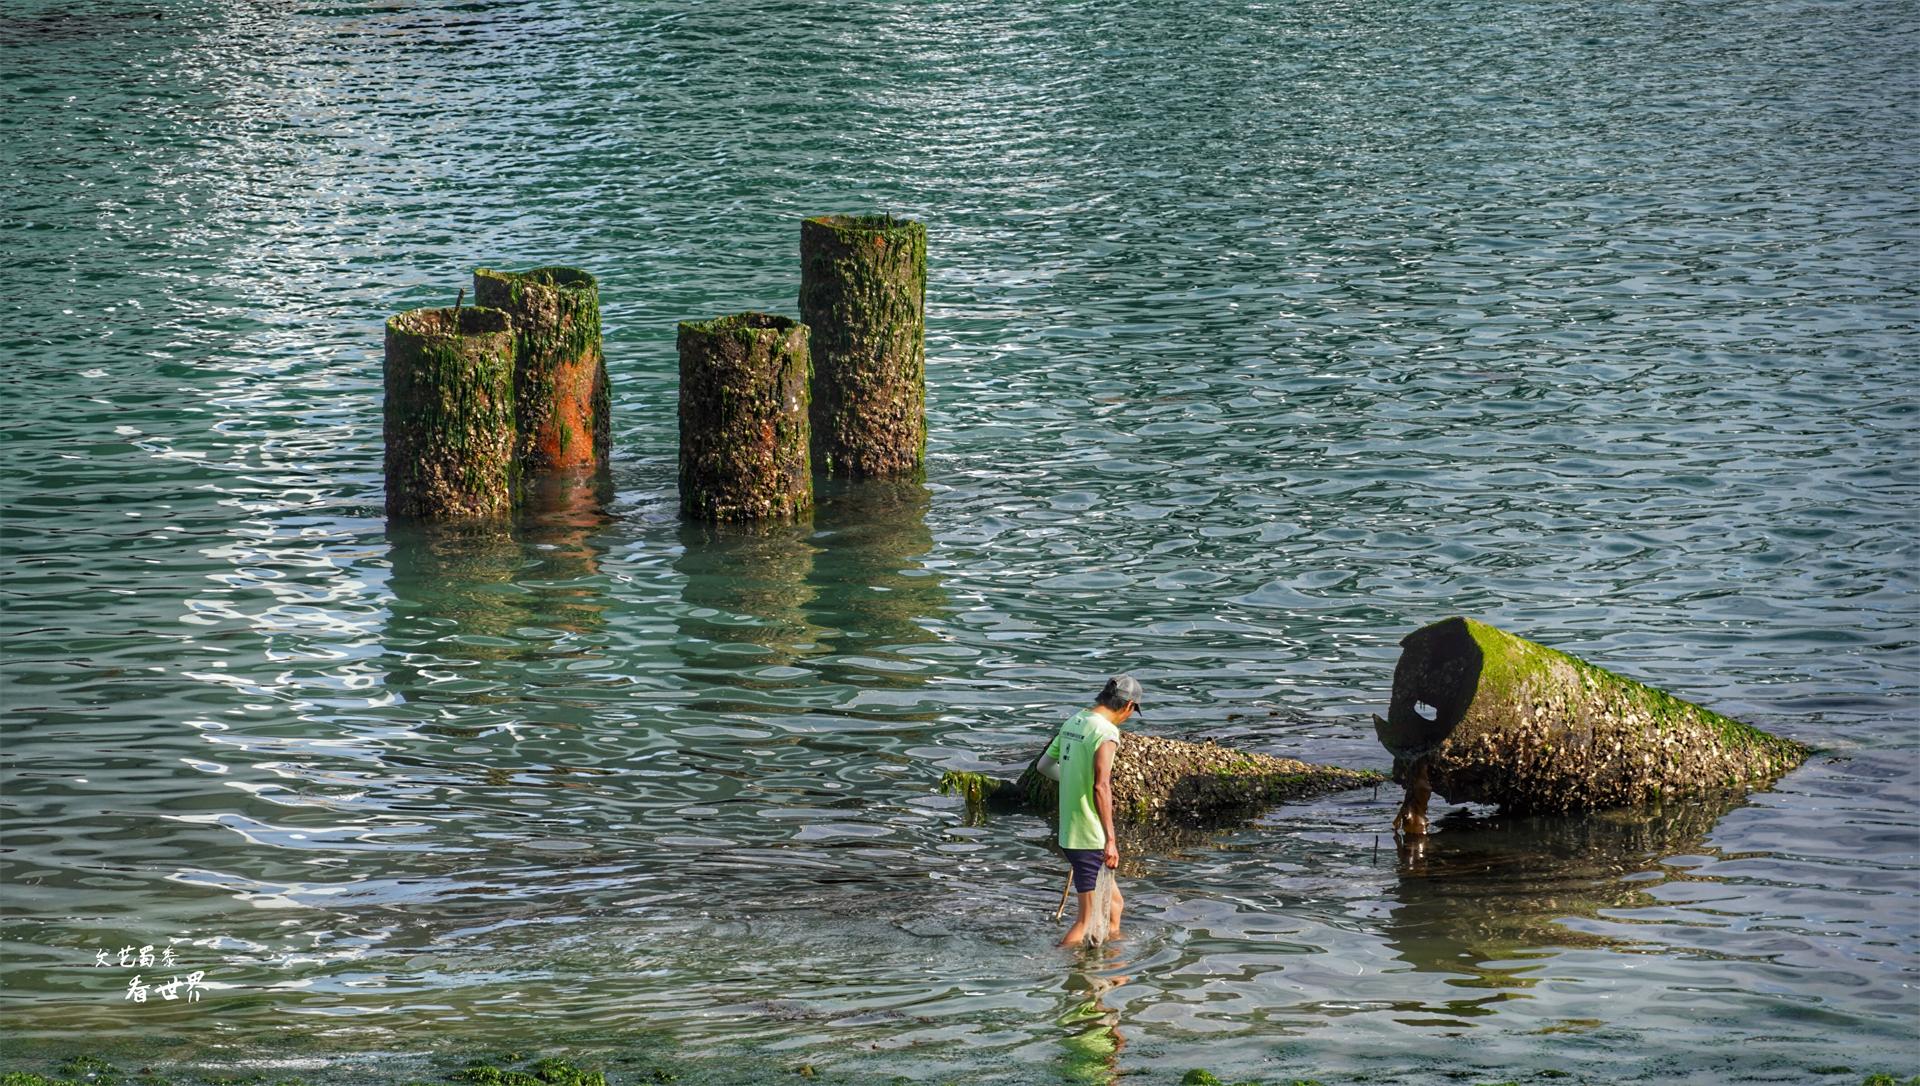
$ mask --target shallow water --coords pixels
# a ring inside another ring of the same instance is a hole
[[[1565,1069],[1591,1081],[1857,1081],[1813,1068],[1920,1071],[1920,747],[1916,718],[1916,298],[1915,11],[1902,3],[1117,5],[865,4],[831,19],[798,5],[216,3],[45,5],[26,0],[0,14],[8,353],[3,1012],[16,1053],[66,1053],[109,1037],[162,1054],[411,1051],[442,1042],[613,1045],[646,1029],[691,1053],[741,1050],[834,1072],[978,1082],[1311,1073],[1330,1081]],[[970,824],[933,786],[943,769],[1013,769],[1113,670],[1147,683],[1147,730],[1380,769],[1367,714],[1384,706],[1399,635],[1452,613],[1470,613],[1822,748],[1775,789],[1738,802],[1579,820],[1444,821],[1424,856],[1401,858],[1382,836],[1398,795],[1363,791],[1276,810],[1252,826],[1130,855],[1128,939],[1094,958],[1052,950],[1057,872],[1036,819]],[[754,307],[792,313],[799,218],[878,206],[929,223],[929,484],[834,491],[808,524],[755,531],[691,528],[676,521],[673,322]],[[600,274],[617,417],[612,517],[598,521],[567,493],[503,537],[388,532],[380,514],[380,321],[394,310],[449,301],[473,266],[566,263]],[[125,999],[133,968],[95,967],[95,951],[168,944],[211,987],[199,1002]]]

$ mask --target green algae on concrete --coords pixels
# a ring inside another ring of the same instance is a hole
[[[793,517],[813,507],[809,413],[811,368],[808,326],[788,318],[750,311],[703,322],[682,322],[678,327],[680,390],[679,423],[679,478],[682,516],[690,520],[719,522]]]
[[[1395,823],[1419,834],[1425,831],[1425,792],[1429,789],[1451,802],[1488,802],[1518,812],[1560,812],[1622,806],[1726,790],[1765,787],[1805,760],[1809,749],[1479,621],[1455,617],[1418,629],[1403,640],[1387,719],[1375,718],[1376,733],[1393,758],[1393,780],[1408,786],[1408,799]]]
[[[562,470],[590,472],[606,469],[610,454],[610,387],[603,354],[597,278],[582,269],[555,266],[514,273],[482,268],[473,272],[476,303],[506,311],[512,318],[515,340],[517,452],[523,473]]]
[[[502,1068],[478,1059],[452,1077],[456,1080],[476,1086],[608,1086],[605,1071],[583,1069],[564,1059],[548,1057],[533,1061],[523,1069]]]
[[[926,229],[922,223],[883,214],[817,216],[801,223],[799,316],[811,329],[815,373],[811,408],[814,469],[833,479],[923,478],[926,440],[925,407],[925,341]]]
[[[505,311],[483,307],[417,309],[393,316],[385,327],[383,434],[385,443],[386,512],[389,518],[435,520],[510,516],[518,493],[518,467],[514,452],[514,348],[510,317]]]
[[[1306,799],[1381,783],[1384,775],[1230,749],[1215,743],[1197,743],[1123,732],[1113,770],[1115,819],[1138,825],[1162,822],[1191,825],[1210,825],[1241,820],[1277,803]],[[971,810],[1024,810],[1052,818],[1057,812],[1058,784],[1038,772],[1036,758],[1013,783],[972,772],[951,772],[942,777],[940,791],[965,796]]]

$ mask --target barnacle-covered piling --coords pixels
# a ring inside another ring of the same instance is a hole
[[[386,514],[396,520],[445,520],[510,516],[517,496],[518,470],[514,452],[514,348],[510,317],[500,309],[469,307],[415,309],[392,317],[385,325],[383,430]]]
[[[1520,812],[1560,812],[1622,806],[1725,790],[1764,787],[1806,759],[1807,748],[1486,624],[1456,616],[1419,629],[1402,640],[1403,653],[1396,668],[1388,718],[1375,720],[1376,733],[1393,758],[1393,779],[1409,788],[1395,827],[1416,834],[1426,832],[1425,793],[1434,791],[1450,802],[1481,802]]]
[[[474,272],[475,298],[480,305],[501,309],[512,315],[516,344],[515,373],[518,452],[523,472],[571,471],[592,472],[606,468],[610,453],[610,387],[603,357],[597,279],[585,270],[566,267],[544,267],[517,273],[481,268]]]
[[[1240,751],[1214,743],[1196,743],[1123,732],[1112,771],[1115,819],[1140,825],[1158,822],[1214,824],[1245,819],[1276,803],[1311,798],[1384,782],[1383,774],[1310,763],[1264,754]],[[969,806],[987,810],[1023,810],[1052,817],[1057,814],[1058,785],[1030,764],[1015,782],[1007,782],[979,773],[951,772],[942,777],[941,792],[966,796]]]
[[[924,224],[887,215],[829,215],[805,219],[801,229],[800,319],[811,328],[813,360],[812,443],[814,469],[829,477],[855,479],[924,477],[925,435],[925,343],[926,232]]]
[[[813,507],[813,489],[809,447],[809,328],[789,318],[748,311],[703,322],[683,322],[677,327],[680,371],[679,440],[679,477],[682,515],[691,520],[716,522],[792,517]]]

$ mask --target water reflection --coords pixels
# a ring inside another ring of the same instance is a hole
[[[553,474],[532,480],[524,492],[518,527],[524,557],[530,564],[521,577],[529,590],[531,608],[540,615],[542,625],[580,636],[596,634],[604,627],[605,587],[588,579],[599,576],[601,548],[595,540],[610,519],[604,511],[613,499],[611,478],[605,471],[591,474]]]
[[[1127,1042],[1120,1029],[1120,1013],[1106,1004],[1105,995],[1129,981],[1129,976],[1111,972],[1126,967],[1113,946],[1088,950],[1089,960],[1067,975],[1063,987],[1068,994],[1068,1008],[1055,1022],[1067,1033],[1061,1040],[1063,1051],[1058,1063],[1058,1078],[1064,1082],[1109,1084],[1119,1079],[1119,1057]]]
[[[1104,655],[1152,663],[1185,728],[1273,699],[1300,711],[1300,753],[1363,765],[1379,751],[1357,719],[1417,616],[1471,610],[1856,756],[1807,768],[1713,834],[1738,853],[1659,881],[1644,855],[1608,872],[1486,832],[1486,875],[1454,870],[1472,837],[1443,830],[1400,876],[1251,834],[1172,863],[1141,847],[1142,937],[1158,928],[1153,981],[1114,993],[1135,1070],[1201,1065],[1243,1079],[1274,1054],[1275,1007],[1314,1044],[1416,1059],[1383,1002],[1522,995],[1473,1038],[1489,1064],[1528,1062],[1543,1046],[1532,1020],[1612,1017],[1619,1081],[1810,1080],[1787,1062],[1843,1039],[1853,1063],[1906,1060],[1915,971],[1912,502],[1911,293],[1897,222],[1914,169],[1885,92],[1911,78],[1887,40],[1906,10],[1698,4],[1677,20],[1595,5],[1517,22],[1470,4],[1401,34],[1405,4],[1247,8],[1167,35],[1167,5],[1116,5],[1072,21],[1005,4],[919,35],[883,7],[791,33],[792,49],[841,64],[749,65],[726,14],[643,3],[591,6],[592,33],[551,5],[168,5],[165,20],[59,16],[0,76],[35,118],[10,169],[30,319],[7,324],[24,376],[13,477],[7,770],[5,1036],[57,1037],[66,1051],[148,1021],[71,951],[117,938],[191,934],[229,991],[196,1009],[200,1040],[255,1054],[303,1038],[396,1049],[658,1028],[690,1044],[769,1043],[793,1064],[846,1057],[848,1075],[966,1082],[1049,1073],[1068,1031],[1054,954],[1034,974],[1004,887],[1032,862],[1035,819],[951,834],[931,766],[1012,764],[1030,755],[1062,672]],[[792,299],[792,222],[851,199],[923,213],[941,229],[929,307],[935,496],[842,518],[838,494],[770,561],[674,569],[672,322],[723,297],[762,307]],[[617,563],[584,535],[425,544],[384,536],[377,517],[377,328],[391,311],[447,303],[484,237],[603,270],[625,499]],[[1643,886],[1670,907],[1564,923],[1665,949],[1560,953],[1535,988],[1494,987],[1468,967],[1577,938],[1553,918],[1634,900]],[[951,939],[843,918],[920,883],[951,901]],[[744,1026],[725,1007],[783,999],[838,1002],[862,1024]],[[1379,828],[1335,800],[1276,817],[1338,838]],[[500,111],[445,109],[494,92],[504,63],[526,74]],[[758,579],[787,594],[726,604],[720,577]],[[1724,1075],[1708,1060],[1737,1050],[1780,1065]],[[740,123],[771,101],[807,107],[772,127]],[[1456,94],[1470,71],[1496,73],[1502,94]],[[738,902],[788,902],[776,933]]]
[[[808,581],[815,562],[811,522],[804,518],[795,521],[734,524],[684,524],[678,533],[682,551],[672,567],[684,578],[674,651],[687,663],[686,675],[699,681],[752,689],[787,685],[798,676],[787,669],[818,647],[819,632],[809,621],[807,604],[815,590]]]
[[[1535,983],[1528,967],[1513,964],[1547,956],[1547,947],[1620,946],[1620,941],[1577,932],[1558,922],[1565,917],[1596,917],[1604,911],[1650,905],[1647,889],[1674,876],[1661,864],[1666,857],[1703,850],[1705,838],[1722,816],[1747,802],[1742,794],[1732,793],[1667,806],[1594,812],[1578,816],[1450,816],[1436,825],[1436,833],[1401,847],[1397,902],[1384,931],[1396,954],[1418,970],[1456,975],[1447,982],[1458,987],[1499,990],[1501,994],[1449,1002],[1447,1012],[1463,1018],[1492,1013],[1490,1006]],[[1660,872],[1664,878],[1633,879],[1645,872]]]
[[[393,524],[389,526],[390,589],[394,599],[384,641],[401,660],[389,682],[398,682],[402,693],[432,682],[421,678],[423,670],[435,661],[452,665],[511,657],[519,645],[510,635],[534,613],[513,582],[523,563],[523,549],[509,526],[501,523]]]
[[[914,685],[924,680],[924,667],[901,649],[938,640],[927,624],[952,610],[942,576],[921,562],[935,542],[926,521],[931,502],[930,492],[917,482],[823,483],[817,497],[814,542],[820,548],[809,577],[811,593],[807,609],[821,628],[835,658],[822,661],[822,671],[835,681],[869,684]]]
[[[474,738],[494,726],[536,720],[543,724],[573,726],[571,708],[593,708],[562,695],[579,681],[579,660],[598,654],[606,623],[607,599],[600,576],[603,481],[552,479],[529,494],[524,514],[514,526],[492,523],[390,525],[388,533],[392,603],[381,637],[387,660],[386,689],[402,703],[401,714],[431,718],[415,724],[421,730],[454,738]],[[525,686],[509,688],[504,671],[509,665]]]

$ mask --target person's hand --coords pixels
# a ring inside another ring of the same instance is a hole
[[[1119,858],[1119,852],[1116,844],[1110,841],[1105,847],[1104,854],[1104,858],[1105,866],[1117,869]]]

